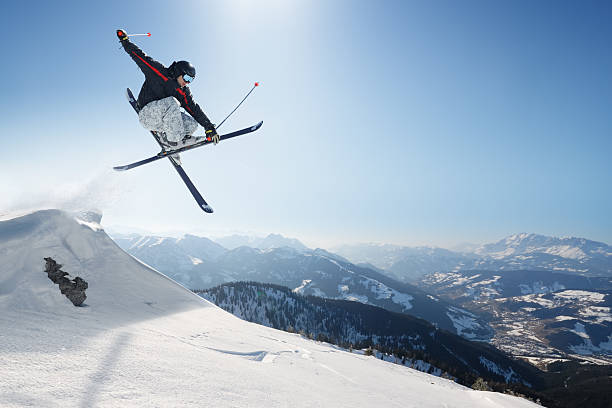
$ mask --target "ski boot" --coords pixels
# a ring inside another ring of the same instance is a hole
[[[181,147],[180,143],[168,140],[165,132],[158,132],[160,143],[162,145],[162,149],[165,151],[172,150]],[[181,164],[180,155],[177,153],[170,156],[175,160],[176,163],[180,165]]]
[[[165,132],[156,132],[159,138],[160,143],[162,144],[163,148],[165,151],[170,150],[176,149],[176,148],[180,147],[178,142],[168,140]]]
[[[184,136],[181,142],[179,147],[185,147],[193,145],[201,142],[205,140],[205,138],[201,136],[185,135],[187,136]]]

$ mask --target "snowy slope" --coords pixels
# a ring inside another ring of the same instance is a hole
[[[495,243],[486,244],[476,249],[475,253],[479,255],[485,255],[493,258],[500,259],[512,255],[522,255],[534,253],[545,253],[558,256],[563,258],[580,260],[589,259],[610,259],[612,256],[612,248],[604,243],[588,240],[583,238],[567,237],[559,238],[540,235],[536,234],[521,233],[511,235]]]
[[[511,396],[469,390],[452,382],[361,355],[356,355],[286,333],[242,321],[207,302],[126,254],[93,222],[80,223],[64,212],[44,211],[0,223],[0,390],[0,405],[4,407],[25,406],[56,407],[195,406],[236,407],[375,407],[528,407],[537,405]],[[85,307],[75,307],[62,295],[42,271],[45,256],[52,256],[73,276],[78,275],[89,282]]]

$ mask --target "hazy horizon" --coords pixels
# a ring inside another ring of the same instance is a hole
[[[442,239],[438,241],[426,241],[417,237],[410,241],[404,241],[356,239],[331,239],[323,237],[317,237],[307,236],[298,232],[291,232],[266,230],[219,230],[203,231],[196,228],[173,228],[131,225],[127,224],[106,223],[104,211],[90,207],[80,207],[74,204],[70,207],[63,205],[45,205],[35,208],[8,209],[0,210],[0,222],[6,220],[23,216],[41,210],[57,209],[73,214],[92,211],[102,215],[101,226],[110,234],[133,234],[178,238],[189,234],[208,238],[214,240],[229,237],[233,235],[244,236],[254,238],[264,238],[272,234],[281,235],[285,238],[297,239],[309,248],[320,248],[329,250],[342,245],[358,245],[362,244],[383,245],[390,245],[408,247],[430,247],[441,248],[461,252],[464,248],[473,247],[496,242],[511,236],[521,234],[533,234],[550,237],[561,238],[582,238],[592,241],[599,242],[609,245],[607,241],[587,236],[564,234],[557,235],[544,233],[536,231],[511,231],[496,237],[479,241],[460,240],[454,241],[446,241]]]
[[[369,241],[350,240],[344,241],[336,241],[332,242],[315,238],[304,237],[297,235],[288,234],[281,231],[231,231],[210,233],[194,231],[166,230],[148,230],[143,228],[124,226],[126,225],[110,225],[104,228],[111,233],[127,234],[132,233],[143,235],[161,236],[177,238],[188,234],[208,238],[214,241],[232,236],[240,236],[254,238],[264,238],[272,234],[280,235],[289,239],[296,239],[311,249],[320,248],[329,250],[339,246],[348,245],[390,245],[402,247],[433,247],[446,249],[461,252],[461,248],[474,247],[486,244],[497,242],[513,235],[526,234],[534,234],[544,236],[551,236],[532,231],[527,231],[511,232],[492,240],[477,242],[461,241],[444,245],[440,245],[436,243],[415,240],[411,242]],[[581,238],[610,245],[606,242],[583,236],[559,235],[561,236],[552,236],[556,238]],[[101,223],[104,227],[104,218]]]

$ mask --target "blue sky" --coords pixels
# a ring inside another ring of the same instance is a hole
[[[212,236],[234,233],[283,233],[315,246],[364,241],[449,246],[462,242],[488,242],[516,232],[579,236],[612,243],[611,140],[612,58],[610,53],[612,8],[609,2],[585,1],[241,1],[49,2],[3,5],[0,28],[3,40],[0,70],[5,81],[0,97],[1,127],[5,150],[0,177],[0,212],[47,206],[102,209],[106,226],[127,226],[156,232],[183,231]],[[138,92],[143,76],[115,40],[117,27],[132,33],[151,32],[153,36],[134,40],[144,51],[168,66],[173,60],[189,59],[198,71],[190,90],[213,122],[220,122],[257,80],[261,85],[222,129],[222,133],[265,120],[258,133],[184,154],[183,166],[216,212],[208,216],[199,209],[168,162],[161,161],[124,173],[113,173],[112,166],[138,160],[156,152],[156,144],[138,122],[123,94],[127,86]]]

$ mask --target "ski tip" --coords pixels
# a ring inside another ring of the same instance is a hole
[[[202,204],[201,207],[206,213],[213,213],[213,211],[212,207],[207,204]]]
[[[116,166],[112,168],[114,169],[112,170],[119,171],[124,171],[128,169],[127,166]]]
[[[261,121],[250,129],[253,131],[254,131],[258,129],[263,125],[263,121]]]
[[[133,94],[130,88],[127,88],[126,91],[126,95],[128,100],[131,101],[135,101],[134,95]]]

